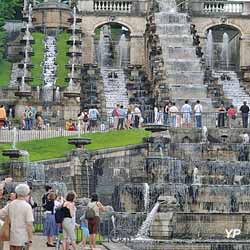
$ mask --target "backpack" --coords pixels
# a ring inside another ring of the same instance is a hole
[[[55,214],[55,220],[57,224],[61,224],[63,222],[64,218],[64,207],[60,207],[56,209]]]
[[[89,207],[88,206],[85,213],[85,217],[88,221],[90,219],[94,219],[95,215],[96,217],[95,210],[93,208]]]
[[[88,115],[86,114],[84,114],[83,120],[84,122],[88,122]]]

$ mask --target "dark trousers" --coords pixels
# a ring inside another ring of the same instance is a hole
[[[223,113],[219,113],[218,116],[218,127],[224,127],[225,125],[225,114]]]
[[[124,124],[123,126],[124,122],[124,118],[120,118],[118,119],[117,130],[121,129],[119,130],[124,129]]]
[[[138,128],[139,126],[140,117],[136,115],[135,117],[134,124],[135,128]]]
[[[242,118],[243,128],[247,128],[248,126],[248,113],[242,113]]]

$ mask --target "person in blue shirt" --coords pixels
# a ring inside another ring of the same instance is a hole
[[[126,111],[123,107],[123,105],[121,105],[119,109],[119,117],[117,126],[117,130],[121,130],[124,129],[124,123],[126,116]]]

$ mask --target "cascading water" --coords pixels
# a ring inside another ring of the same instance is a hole
[[[121,68],[128,60],[128,42],[127,42],[125,34],[122,34],[119,41],[118,45],[119,51],[119,64]]]
[[[53,87],[55,86],[56,80],[56,66],[55,62],[56,58],[56,38],[53,36],[47,36],[45,40],[45,51],[43,67],[44,86],[43,91],[43,98],[45,102],[52,102],[53,100]]]
[[[207,37],[206,45],[207,57],[207,64],[211,69],[213,66],[213,36],[211,28],[208,32]]]
[[[116,104],[119,104],[124,106],[124,108],[127,108],[128,104],[128,99],[126,85],[125,75],[123,70],[121,69],[111,69],[102,67],[101,70],[101,74],[103,79],[104,85],[104,93],[106,101],[106,107],[105,109],[106,113],[111,114]],[[109,77],[112,75],[112,78]]]
[[[223,65],[225,64],[227,70],[229,67],[229,37],[227,33],[225,32],[223,35],[222,47],[221,56],[221,61]]]
[[[146,219],[143,223],[137,234],[136,239],[145,238],[147,238],[149,235],[150,226],[151,226],[154,220],[157,213],[158,209],[160,205],[160,204],[161,203],[157,202],[151,211],[148,215]]]
[[[147,213],[149,206],[150,199],[149,201],[150,198],[149,195],[149,187],[148,183],[145,183],[143,184],[144,188],[144,208]]]
[[[112,65],[112,55],[111,46],[112,40],[111,35],[111,31],[110,26],[104,25],[100,32],[100,38],[98,46],[99,51],[98,52],[98,61],[101,67],[101,74],[103,79],[104,87],[104,94],[106,101],[106,106],[105,111],[107,114],[111,114],[114,107],[117,103],[123,105],[125,109],[128,105],[128,99],[126,87],[125,75],[123,69],[110,68]]]
[[[105,27],[105,24],[100,32],[100,38],[98,46],[98,63],[99,63],[101,67],[110,67],[112,64],[111,53],[112,55],[111,48],[111,36],[110,29]]]

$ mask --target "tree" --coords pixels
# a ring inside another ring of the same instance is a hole
[[[20,16],[22,4],[22,0],[0,0],[0,61],[2,60],[4,51],[4,46],[6,42],[6,33],[3,27],[4,27],[6,20],[15,18],[18,16]]]

